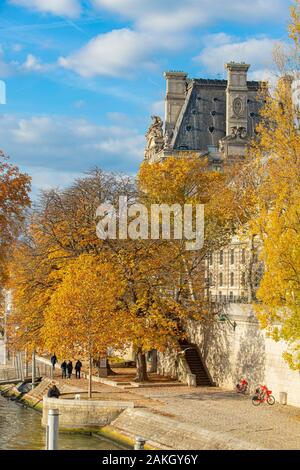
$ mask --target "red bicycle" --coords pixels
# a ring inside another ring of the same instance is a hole
[[[275,401],[275,399],[273,395],[272,396],[272,391],[270,390],[265,386],[260,386],[260,387],[256,389],[256,393],[253,397],[252,400],[252,404],[255,406],[259,406],[261,403],[266,402],[270,405],[274,405]]]
[[[237,393],[239,393],[246,394],[248,390],[248,383],[246,379],[241,379],[239,383],[236,385],[236,389]]]

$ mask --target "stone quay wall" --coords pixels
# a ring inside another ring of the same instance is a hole
[[[278,402],[282,392],[287,394],[287,404],[300,407],[300,372],[291,370],[282,355],[288,346],[282,341],[277,342],[267,337],[266,332],[260,329],[251,305],[241,304],[232,304],[228,313],[230,320],[236,322],[235,331],[229,323],[219,321],[206,323],[191,321],[188,327],[189,341],[197,346],[212,379],[216,385],[228,389],[233,389],[242,377],[246,377],[250,385],[250,392],[254,391],[257,385],[266,384],[272,391]],[[177,377],[184,382],[188,383],[179,367],[178,355],[173,351],[158,355],[158,371],[163,375],[169,375],[173,377]]]
[[[257,446],[248,442],[225,433],[203,429],[197,425],[185,423],[169,417],[160,415],[148,410],[138,409],[126,409],[112,424],[112,429],[117,431],[132,438],[136,436],[143,436],[149,445],[156,449],[205,450],[254,450],[263,449],[263,446]]]
[[[59,409],[59,427],[62,428],[72,429],[90,427],[99,427],[108,425],[120,415],[125,410],[129,408],[134,408],[134,402],[103,401],[93,400],[60,399],[43,397],[43,406],[42,425],[47,426],[48,412],[51,409]]]

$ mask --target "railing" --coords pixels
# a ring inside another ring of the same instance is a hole
[[[208,298],[210,298],[211,302],[225,305],[228,304],[247,304],[251,303],[248,297],[234,296],[226,296],[222,295],[222,297],[217,295],[212,295]]]
[[[32,366],[28,364],[28,366],[24,365],[23,370],[17,367],[10,367],[0,368],[0,382],[10,381],[17,380],[23,381],[23,379],[27,379],[31,378],[32,374]],[[40,368],[37,364],[35,369],[36,373],[36,377],[40,377],[41,376],[41,372]]]

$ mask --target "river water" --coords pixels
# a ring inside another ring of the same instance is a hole
[[[41,425],[41,414],[36,411],[29,408],[25,408],[15,402],[6,399],[0,395],[0,450],[45,450],[45,430]],[[117,450],[120,449],[111,442],[86,435],[77,435],[59,434],[59,450],[66,450],[76,449],[83,450]]]

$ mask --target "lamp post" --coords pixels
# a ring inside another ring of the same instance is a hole
[[[36,361],[35,354],[36,356],[35,349],[32,353],[32,385],[31,383],[32,390],[33,390],[35,386],[36,374]]]
[[[219,314],[219,321],[222,322],[227,322],[233,329],[234,332],[237,326],[237,324],[234,320],[233,322],[228,315],[224,313],[220,313],[222,314]]]

